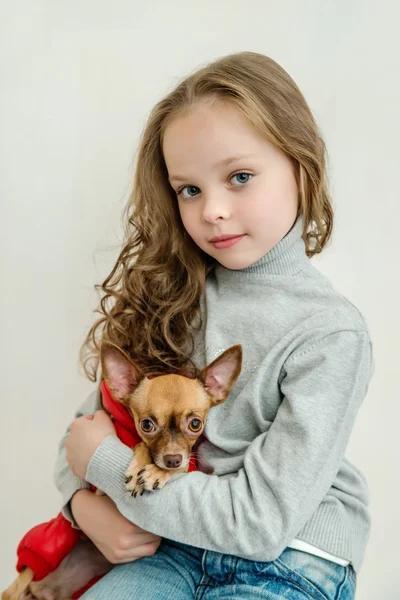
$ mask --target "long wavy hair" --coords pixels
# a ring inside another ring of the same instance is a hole
[[[139,143],[132,191],[123,214],[124,241],[116,263],[102,285],[94,285],[102,297],[97,310],[100,315],[88,332],[80,351],[80,361],[87,377],[96,382],[101,342],[106,341],[113,343],[127,353],[144,375],[186,372],[196,376],[198,372],[191,358],[194,351],[194,335],[201,327],[200,297],[204,293],[206,277],[218,262],[197,246],[186,232],[180,217],[176,195],[168,181],[168,173],[162,151],[164,131],[175,117],[194,108],[200,101],[213,99],[232,103],[248,120],[262,137],[282,151],[292,160],[299,192],[299,211],[303,216],[304,227],[303,234],[307,256],[311,257],[322,250],[330,238],[333,224],[333,212],[327,186],[327,156],[325,144],[313,115],[297,85],[284,69],[271,58],[255,52],[241,52],[222,57],[186,77],[163,99],[151,111]]]

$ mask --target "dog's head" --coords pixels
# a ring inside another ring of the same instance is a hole
[[[183,375],[171,374],[151,378],[143,376],[128,356],[116,346],[106,342],[101,345],[101,362],[103,376],[115,400],[122,402],[132,414],[138,434],[148,446],[154,462],[159,468],[171,470],[187,468],[192,448],[203,431],[210,408],[225,401],[240,374],[242,361],[242,345],[236,345],[229,348],[210,364],[204,368],[196,378],[190,378]]]

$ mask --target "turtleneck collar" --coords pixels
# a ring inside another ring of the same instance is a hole
[[[294,275],[303,269],[309,261],[305,251],[305,244],[302,238],[303,228],[303,219],[301,214],[297,219],[291,230],[271,249],[262,257],[254,263],[243,269],[229,269],[220,264],[216,265],[215,272],[217,278],[221,276],[227,276],[232,273],[232,276],[253,274],[258,275]]]

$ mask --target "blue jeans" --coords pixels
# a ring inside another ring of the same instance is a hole
[[[163,540],[156,554],[133,562],[117,565],[105,576],[82,596],[81,600],[219,600],[242,600],[253,599],[278,600],[282,598],[290,600],[351,600],[355,599],[356,575],[351,565],[344,567],[319,557],[295,549],[287,548],[275,561],[269,562],[250,561],[233,556],[205,550],[167,540]]]

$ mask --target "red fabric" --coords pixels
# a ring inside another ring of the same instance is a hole
[[[48,522],[33,527],[22,539],[17,549],[18,562],[17,563],[17,571],[20,572],[24,567],[29,566],[33,571],[35,575],[34,579],[38,581],[57,568],[65,556],[71,552],[80,537],[80,531],[72,528],[70,523],[60,512],[57,517]],[[39,554],[37,546],[38,542],[40,543],[40,552]]]
[[[19,573],[24,567],[30,567],[35,575],[33,580],[37,581],[42,579],[57,568],[62,561],[72,550],[80,538],[80,531],[73,528],[71,524],[60,512],[57,517],[47,522],[35,526],[25,534],[17,548],[17,563],[16,568]],[[103,407],[109,412],[115,426],[117,435],[122,442],[132,448],[142,441],[136,430],[134,419],[124,405],[114,400],[105,381],[102,381],[100,388],[101,390]],[[74,600],[78,598],[101,577],[94,579],[73,595]],[[189,471],[197,470],[197,464],[193,456],[189,464]]]

